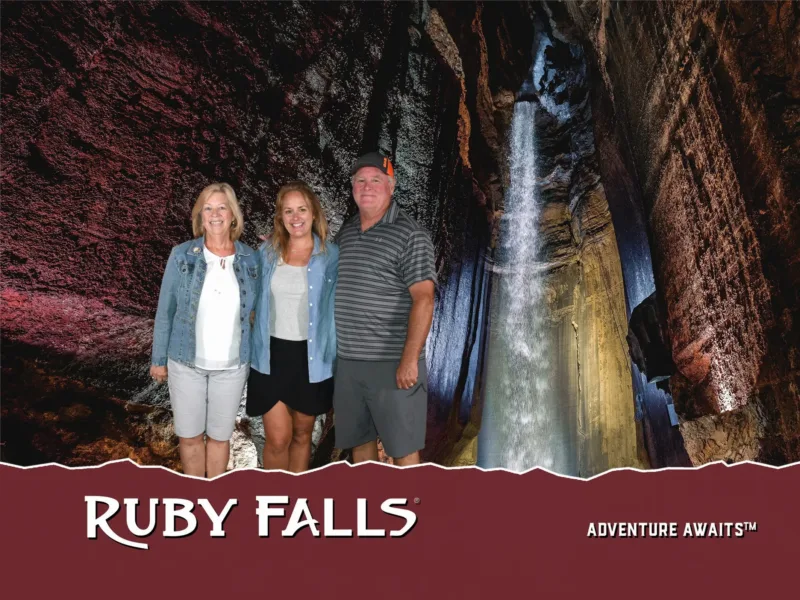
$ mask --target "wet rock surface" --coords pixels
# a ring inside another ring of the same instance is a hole
[[[565,7],[591,52],[595,125],[598,139],[604,139],[603,180],[616,183],[620,198],[617,203],[643,215],[652,249],[654,275],[659,301],[665,308],[664,329],[677,371],[668,384],[678,410],[687,421],[753,405],[765,419],[763,428],[757,428],[760,450],[743,449],[741,454],[779,463],[799,460],[800,439],[799,332],[794,316],[800,311],[800,238],[797,234],[800,214],[796,200],[799,190],[800,133],[797,106],[800,99],[798,47],[800,16],[796,2],[746,3],[620,3],[604,1],[569,4]],[[724,429],[729,419],[715,420]]]
[[[691,421],[684,422],[680,427],[687,453],[693,466],[699,466],[713,461],[738,462],[747,460],[756,461],[762,458],[761,442],[765,433],[765,419],[755,404],[750,404],[742,408],[719,415],[707,415]]]
[[[641,467],[648,464],[637,425],[625,328],[625,296],[620,259],[608,202],[600,178],[592,126],[586,63],[581,44],[565,36],[543,6],[538,7],[529,71],[517,97],[520,101],[534,104],[535,182],[539,232],[523,232],[519,239],[503,240],[504,244],[524,245],[536,242],[534,277],[542,277],[542,304],[530,307],[529,322],[541,317],[541,332],[534,332],[530,340],[519,334],[526,344],[545,349],[546,372],[536,372],[536,364],[508,377],[529,377],[535,380],[529,391],[537,403],[520,419],[531,419],[544,437],[556,429],[561,431],[548,449],[535,452],[558,472],[587,477],[617,466]],[[542,420],[538,407],[549,405],[547,418]],[[516,211],[505,211],[509,219],[525,218]],[[502,390],[494,402],[504,403]],[[527,329],[525,322],[518,324],[521,330]],[[529,293],[523,287],[516,294]],[[500,430],[491,434],[504,437]],[[512,121],[507,116],[498,122]],[[497,108],[500,114],[509,108]]]
[[[796,3],[620,3],[602,2],[540,3],[5,3],[2,12],[2,213],[9,227],[2,249],[3,461],[90,464],[121,457],[174,467],[177,460],[165,389],[147,378],[153,314],[169,248],[191,237],[189,213],[197,193],[211,180],[229,181],[238,193],[246,218],[244,241],[255,245],[273,220],[274,194],[287,179],[304,178],[319,192],[334,233],[354,210],[347,174],[355,155],[379,147],[396,157],[397,201],[428,229],[435,243],[438,277],[435,319],[427,347],[430,403],[425,458],[447,464],[472,464],[477,457],[492,261],[509,180],[507,145],[515,99],[536,102],[543,237],[550,281],[547,299],[567,394],[604,416],[599,454],[626,459],[662,466],[751,457],[778,464],[800,459],[800,247],[800,165],[799,11]],[[234,434],[232,466],[259,462],[258,423],[244,418]],[[334,450],[331,418],[320,425],[314,466],[349,456]],[[682,425],[673,427],[666,409],[674,400]],[[633,389],[626,333],[633,332]],[[658,310],[637,309],[652,293]],[[591,467],[621,466],[618,458]]]
[[[37,349],[14,344],[5,344],[2,372],[3,384],[3,399],[0,415],[3,425],[2,461],[30,465],[52,462],[74,466],[91,466],[107,461],[127,458],[143,464],[156,464],[180,470],[180,463],[170,411],[160,407],[131,402],[123,395],[115,396],[78,378],[55,374],[50,361],[43,359]]]
[[[675,367],[672,361],[671,352],[662,327],[664,321],[659,309],[655,292],[632,310],[627,337],[631,358],[637,366],[640,372],[644,374],[650,382],[666,381],[675,371]]]

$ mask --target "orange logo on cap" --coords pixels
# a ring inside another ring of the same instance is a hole
[[[393,177],[394,175],[393,167],[391,163],[388,158],[384,157],[383,160],[383,166],[388,176]]]

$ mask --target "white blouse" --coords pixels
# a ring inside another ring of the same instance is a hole
[[[285,340],[300,341],[307,340],[308,336],[309,319],[307,266],[291,266],[280,261],[274,271],[270,286],[270,326],[271,336]]]
[[[204,256],[207,263],[207,269],[203,287],[199,301],[196,322],[196,350],[195,365],[199,368],[210,370],[220,370],[239,368],[241,336],[241,318],[239,285],[235,275],[233,264],[235,255],[220,257],[212,253],[204,246]]]

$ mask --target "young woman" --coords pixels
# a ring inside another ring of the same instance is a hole
[[[249,368],[251,345],[249,315],[260,291],[258,256],[254,250],[238,241],[243,229],[242,214],[233,189],[227,183],[215,183],[205,188],[199,195],[192,211],[192,228],[196,238],[173,248],[168,260],[161,287],[154,328],[151,375],[158,383],[169,380],[169,389],[183,472],[190,475],[214,477],[226,471],[229,457],[229,445]]]
[[[272,237],[258,248],[263,267],[262,287],[255,313],[253,336],[252,365],[248,382],[247,415],[262,416],[266,437],[263,455],[263,468],[301,472],[308,468],[311,452],[311,438],[316,416],[327,412],[332,407],[333,369],[336,353],[334,301],[338,264],[338,247],[326,239],[328,228],[318,197],[307,184],[297,181],[283,186],[278,192]]]

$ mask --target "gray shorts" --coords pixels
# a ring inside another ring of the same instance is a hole
[[[168,382],[174,419],[175,432],[179,437],[188,438],[197,436],[205,432],[207,436],[217,441],[229,441],[232,435],[245,384],[249,373],[249,364],[228,370],[206,370],[185,365],[169,358],[168,363]]]
[[[394,458],[401,458],[424,448],[427,413],[427,373],[425,359],[420,359],[418,366],[418,381],[412,388],[405,390],[396,388],[396,371],[400,361],[361,361],[338,358],[334,382],[334,392],[335,446],[341,449],[352,448],[380,438],[387,455]]]

